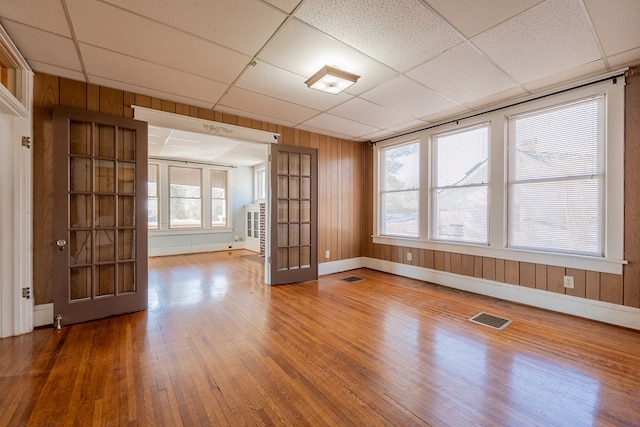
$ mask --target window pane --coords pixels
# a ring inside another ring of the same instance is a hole
[[[170,166],[169,171],[170,213],[170,228],[190,228],[202,226],[201,215],[202,210],[201,199],[201,169],[177,167]]]
[[[419,233],[419,203],[419,195],[418,191],[406,191],[402,192],[383,193],[381,202],[382,204],[382,234],[391,235],[413,237],[418,237]]]
[[[227,226],[226,217],[226,201],[223,199],[212,199],[211,204],[212,219],[211,224],[213,226]]]
[[[603,256],[604,199],[604,99],[599,97],[544,110],[536,111],[510,118],[510,136],[509,235],[509,247],[576,253]]]
[[[436,190],[435,206],[436,224],[433,239],[486,244],[488,240],[487,231],[487,214],[488,210],[487,201],[487,186],[474,186],[461,188],[451,187]]]
[[[383,182],[383,191],[388,191],[410,189],[415,189],[419,188],[419,144],[417,142],[409,144],[388,148],[383,151],[383,162],[385,174]]]
[[[477,127],[440,135],[434,136],[434,176],[432,238],[438,240],[488,244],[488,145],[489,125],[483,125]]]
[[[148,197],[157,197],[158,169],[158,165],[150,164],[148,167],[148,180],[147,184],[148,190]]]

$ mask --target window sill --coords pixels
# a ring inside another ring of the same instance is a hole
[[[178,235],[189,235],[210,234],[214,234],[231,233],[235,230],[231,227],[222,227],[218,228],[185,228],[177,229],[155,230],[148,230],[149,236],[155,236]]]
[[[405,238],[382,236],[373,236],[373,244],[381,244],[413,248],[434,250],[469,255],[486,257],[537,264],[547,265],[613,274],[622,274],[624,264],[628,264],[626,260],[611,259],[559,253],[550,253],[517,249],[499,248],[477,245],[454,243],[427,241]]]

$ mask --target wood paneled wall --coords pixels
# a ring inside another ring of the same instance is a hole
[[[363,256],[424,267],[469,276],[487,279],[519,286],[528,287],[590,299],[634,307],[640,307],[640,166],[640,94],[640,73],[636,70],[632,70],[628,75],[625,91],[625,182],[624,243],[625,259],[629,262],[624,267],[622,275],[616,275],[576,269],[438,251],[373,244],[371,237],[373,230],[373,216],[372,209],[365,210],[363,242]],[[365,197],[364,206],[373,206],[373,150],[367,150],[365,154]],[[574,289],[564,289],[563,282],[563,275],[574,275],[575,285]],[[412,252],[412,262],[407,261],[407,252]]]
[[[134,117],[131,105],[135,105],[188,116],[277,133],[281,135],[280,143],[318,148],[319,160],[319,211],[318,250],[319,262],[332,261],[362,256],[363,212],[368,211],[362,203],[364,184],[365,155],[368,145],[291,128],[146,96],[44,74],[36,74],[34,80],[34,230],[34,295],[36,304],[52,303],[53,248],[52,211],[53,184],[52,179],[52,106],[63,105],[125,117]],[[330,251],[330,258],[325,259],[326,250]]]

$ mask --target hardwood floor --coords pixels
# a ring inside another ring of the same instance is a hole
[[[287,425],[374,426],[378,425],[487,426],[619,426],[640,424],[640,333],[368,270],[359,270],[321,277],[318,282],[272,287],[262,285],[262,266],[242,256],[249,252],[236,251],[150,259],[149,311],[64,327],[61,331],[42,329],[26,335],[0,340],[0,426],[127,425],[203,426],[208,425]],[[514,321],[501,332],[466,320],[482,310]],[[353,275],[364,279],[351,284],[340,280]]]

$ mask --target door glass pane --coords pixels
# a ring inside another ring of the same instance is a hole
[[[91,267],[81,267],[79,268],[71,268],[69,276],[70,283],[69,284],[70,300],[86,299],[91,298]]]
[[[86,158],[70,157],[70,168],[69,172],[70,176],[69,190],[73,192],[88,192],[92,191],[91,186],[91,160]]]
[[[311,262],[311,251],[310,247],[306,246],[307,247],[301,247],[300,250],[300,264],[301,268],[310,268]]]
[[[292,199],[296,199],[300,197],[300,178],[298,177],[290,177],[289,180],[289,195],[288,197]]]
[[[287,247],[289,242],[288,237],[288,225],[286,224],[282,224],[278,225],[278,247]]]
[[[119,162],[118,165],[118,192],[125,194],[135,194],[135,163]]]
[[[96,296],[115,295],[115,264],[108,264],[106,265],[99,265],[95,267],[96,273]]]
[[[86,228],[92,226],[92,215],[91,196],[79,194],[78,195],[70,194],[69,214],[70,228]]]
[[[297,247],[293,248],[289,248],[289,262],[288,264],[289,268],[299,268],[300,265],[299,248]]]
[[[96,140],[95,155],[98,157],[115,158],[115,128],[112,126],[100,125],[96,125]]]
[[[277,219],[278,222],[288,222],[288,202],[285,200],[278,200],[278,204]]]
[[[299,222],[300,220],[300,201],[296,200],[291,200],[289,203],[290,208],[289,209],[289,222]]]
[[[279,174],[283,174],[285,175],[289,173],[289,168],[288,170],[289,162],[289,158],[288,153],[280,153],[278,157],[278,168],[277,173]]]
[[[96,226],[97,228],[114,227],[115,225],[115,196],[107,195],[95,195],[96,212],[95,210]]]
[[[96,262],[115,261],[115,253],[114,230],[96,230],[96,241],[95,245],[96,257]]]
[[[307,154],[302,154],[301,153],[300,158],[301,163],[300,170],[302,176],[311,176],[311,156]]]
[[[286,248],[279,248],[277,252],[278,253],[277,260],[278,266],[277,264],[278,270],[287,270],[288,268],[288,256],[289,250]]]
[[[303,246],[307,246],[311,244],[311,225],[309,224],[301,224],[300,227],[300,245]]]
[[[75,265],[90,264],[92,261],[92,238],[91,231],[87,230],[83,231],[69,231],[69,240],[68,244],[70,257],[69,261],[70,265]]]
[[[300,189],[300,198],[303,199],[310,199],[311,197],[311,178],[301,178],[300,183],[301,188]]]
[[[288,178],[285,176],[279,176],[278,179],[278,190],[277,188],[278,193],[277,193],[279,198],[284,199],[289,198],[288,183]]]
[[[135,197],[131,196],[118,196],[118,227],[131,227],[135,226]]]
[[[311,201],[309,200],[304,200],[300,202],[300,222],[310,222],[311,218]]]
[[[122,263],[118,265],[119,270],[118,279],[118,293],[120,294],[132,292],[136,292],[135,271],[135,263],[131,262],[129,263]]]
[[[300,228],[298,224],[290,224],[289,227],[289,246],[298,246],[300,243]]]
[[[136,160],[136,155],[135,146],[136,130],[128,129],[118,128],[118,160]]]
[[[69,144],[70,153],[77,155],[84,155],[88,156],[91,155],[91,131],[92,127],[91,123],[72,121],[70,122],[69,135],[70,139]]]
[[[118,230],[118,260],[131,260],[135,259],[135,229],[127,229],[123,230]]]
[[[95,192],[115,192],[115,165],[113,161],[99,160],[95,160]]]
[[[300,175],[300,159],[299,154],[294,153],[290,153],[289,156],[289,175]]]

